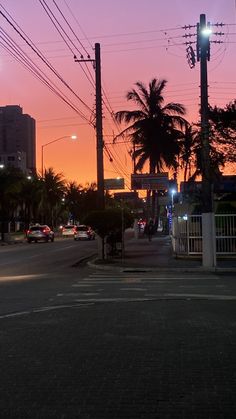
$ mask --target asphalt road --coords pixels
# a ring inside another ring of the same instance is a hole
[[[89,255],[97,253],[97,241],[74,241],[73,238],[55,238],[54,243],[48,242],[49,243],[41,242],[28,244],[27,242],[0,247],[0,281],[4,281],[4,277],[8,277],[8,281],[15,276],[51,274],[63,271],[63,272],[79,260]]]
[[[78,253],[88,255],[95,243],[75,243],[67,240],[60,243],[11,246],[0,250],[0,264],[5,261],[5,272],[0,281],[0,350],[1,368],[0,391],[0,418],[46,419],[50,418],[61,419],[134,418],[157,419],[190,418],[202,419],[235,418],[236,410],[236,358],[235,354],[236,340],[236,286],[234,276],[193,273],[118,273],[90,269],[84,264],[75,265]],[[24,260],[18,271],[16,263],[11,276],[10,254],[15,256],[17,261]],[[29,251],[29,271],[25,268]]]

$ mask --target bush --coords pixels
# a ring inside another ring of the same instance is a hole
[[[127,209],[115,208],[109,208],[111,209],[100,210],[96,210],[91,212],[83,219],[83,223],[92,227],[96,232],[99,236],[103,238],[112,232],[122,232],[122,224],[124,229],[125,229],[131,226],[133,222],[133,218],[131,214]]]

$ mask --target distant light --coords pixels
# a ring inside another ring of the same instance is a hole
[[[177,193],[176,189],[171,189],[170,191],[172,195],[176,194]]]
[[[77,139],[77,135],[71,135],[71,139],[74,140],[76,140]]]
[[[210,27],[206,27],[201,30],[202,35],[209,37],[212,33],[212,29]]]
[[[27,177],[28,180],[31,180],[32,178],[29,174]]]
[[[0,164],[0,169],[4,169],[5,165],[4,167],[4,164]]]

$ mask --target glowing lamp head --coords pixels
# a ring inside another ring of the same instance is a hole
[[[207,26],[201,30],[201,34],[206,37],[209,37],[212,33],[212,29],[209,27]]]

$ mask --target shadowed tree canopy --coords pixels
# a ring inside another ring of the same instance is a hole
[[[211,127],[212,135],[217,143],[218,149],[224,157],[225,162],[236,162],[236,99],[225,106],[225,108],[213,107],[215,108],[209,107],[209,118],[211,123]]]
[[[83,219],[83,223],[91,226],[96,232],[99,236],[103,238],[113,231],[121,231],[122,223],[122,212],[121,208],[111,208],[104,210],[98,210],[92,211]],[[130,212],[126,209],[124,209],[123,216],[123,229],[130,227],[133,221],[133,217]]]
[[[43,222],[47,223],[53,226],[56,219],[58,208],[61,207],[61,202],[66,190],[65,180],[62,173],[55,173],[52,167],[47,170],[45,170],[44,177],[42,180],[42,191],[40,207],[42,211],[43,217]]]
[[[171,102],[164,105],[164,99],[163,92],[167,82],[166,80],[158,80],[154,77],[147,87],[141,82],[137,82],[135,85],[138,89],[133,89],[126,94],[127,101],[131,101],[138,107],[134,110],[125,110],[116,112],[115,117],[119,123],[129,124],[129,126],[123,130],[120,135],[127,134],[130,138],[134,146],[133,157],[135,164],[135,169],[141,171],[148,160],[151,173],[157,173],[163,171],[164,167],[176,169],[178,165],[177,156],[179,155],[181,146],[180,140],[183,136],[182,129],[186,122],[183,117],[185,114],[185,108],[182,104]]]

